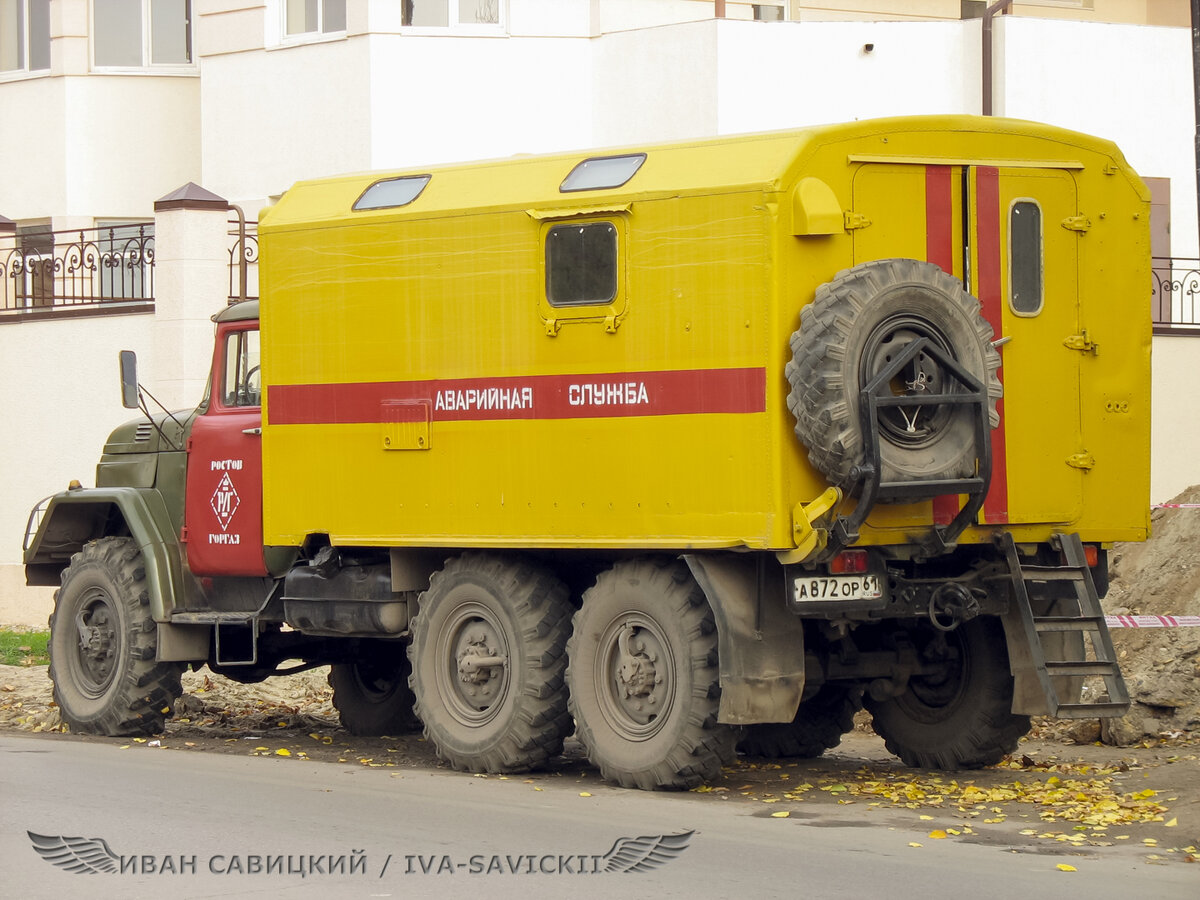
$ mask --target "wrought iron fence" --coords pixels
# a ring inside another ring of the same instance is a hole
[[[232,239],[229,249],[229,302],[233,303],[241,299],[258,299],[258,251],[257,222],[251,221],[245,222],[244,235],[240,229],[238,219],[230,219],[231,228],[229,234]],[[245,252],[244,265],[242,258],[243,248]]]
[[[55,231],[26,228],[15,234],[0,236],[0,320],[65,313],[88,314],[152,309],[154,297],[154,222],[145,222],[98,228]]]
[[[1155,334],[1191,334],[1200,335],[1200,259],[1155,257],[1152,261],[1152,284],[1151,305],[1153,326]]]

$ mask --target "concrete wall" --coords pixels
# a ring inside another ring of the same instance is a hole
[[[197,181],[201,178],[200,83],[198,77],[135,75],[51,75],[0,84],[0,115],[9,124],[0,131],[0,213],[14,220],[69,217],[128,218],[147,217],[152,201],[188,181]]]
[[[121,406],[117,359],[120,349],[133,349],[144,359],[153,353],[153,315],[112,316],[0,325],[0,385],[4,385],[0,415],[6,424],[0,431],[0,458],[6,463],[0,481],[0,622],[44,625],[50,611],[51,590],[24,588],[24,568],[19,565],[26,521],[32,507],[41,498],[66,488],[71,478],[94,487],[96,466],[103,443],[115,425],[135,415]]]
[[[1152,414],[1151,454],[1152,458],[1151,501],[1156,503],[1170,500],[1191,485],[1200,484],[1200,403],[1196,398],[1197,360],[1200,355],[1200,337],[1157,336],[1153,339]]]

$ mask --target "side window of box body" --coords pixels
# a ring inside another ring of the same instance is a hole
[[[1011,312],[1020,317],[1035,317],[1041,312],[1044,304],[1044,246],[1042,209],[1035,199],[1019,198],[1012,202],[1009,211],[1009,301]]]
[[[629,253],[627,216],[624,212],[595,211],[577,216],[566,214],[542,220],[539,231],[540,244],[541,287],[538,304],[542,318],[553,335],[559,326],[572,322],[605,323],[608,330],[615,330],[627,310],[628,280],[627,264]]]

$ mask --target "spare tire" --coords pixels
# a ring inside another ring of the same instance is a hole
[[[801,310],[801,327],[791,338],[792,359],[785,368],[791,388],[787,401],[796,421],[795,430],[813,465],[830,483],[849,492],[858,485],[851,472],[864,461],[864,444],[859,410],[861,389],[912,342],[925,337],[986,387],[991,428],[1000,423],[996,405],[1003,392],[998,376],[1000,356],[992,344],[993,328],[982,316],[979,301],[966,292],[960,282],[933,264],[910,259],[888,259],[865,263],[839,273],[834,280],[820,287],[812,303]],[[928,407],[884,407],[879,414],[881,481],[900,482],[973,477],[976,468],[975,405],[934,404]],[[921,353],[892,380],[894,394],[951,393],[965,390],[932,354]]]

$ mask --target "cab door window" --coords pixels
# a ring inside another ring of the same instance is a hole
[[[259,330],[233,332],[227,335],[224,358],[225,362],[220,394],[222,406],[228,408],[261,407],[261,378]]]

